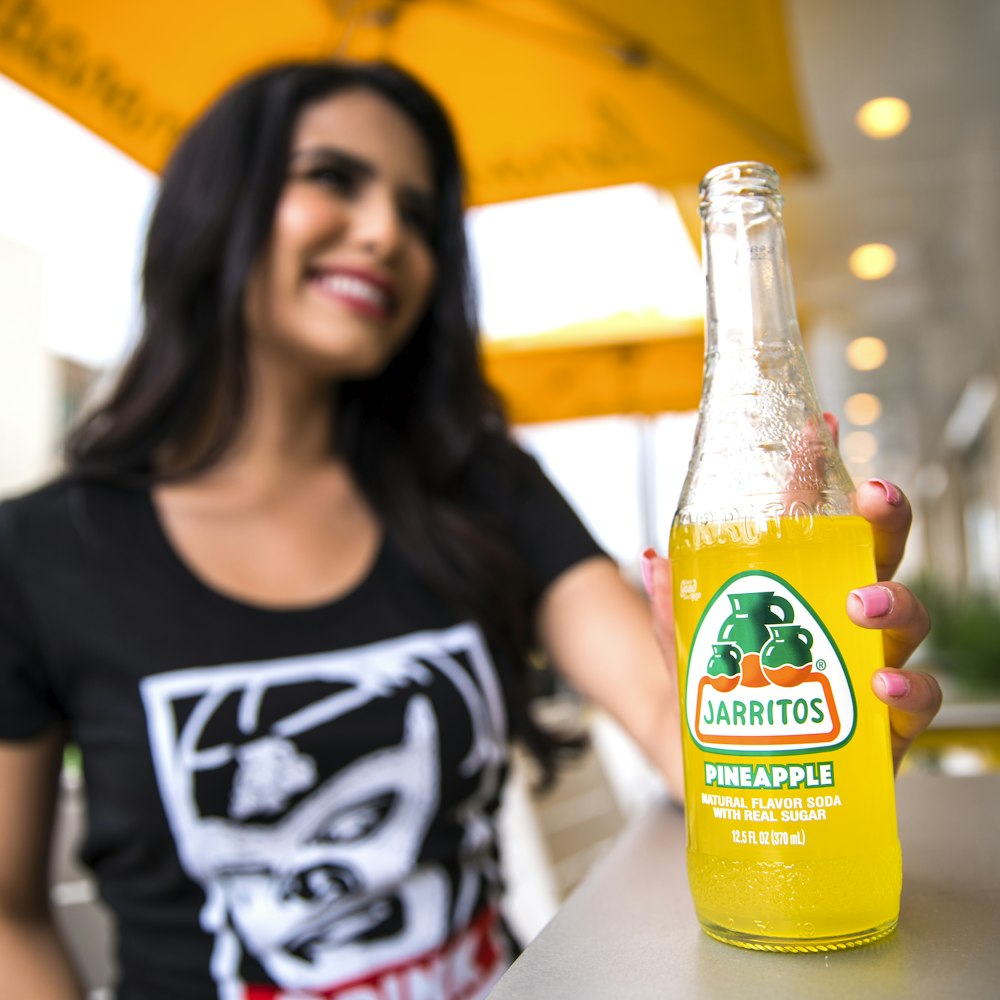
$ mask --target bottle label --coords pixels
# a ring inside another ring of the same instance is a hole
[[[793,753],[833,749],[848,743],[855,729],[856,704],[848,672],[832,635],[804,598],[780,576],[762,571],[749,571],[732,576],[709,600],[695,631],[690,651],[686,690],[686,718],[693,741],[704,750],[743,755]]]

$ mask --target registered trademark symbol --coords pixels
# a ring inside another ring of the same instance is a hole
[[[825,670],[826,666],[826,660],[820,659],[815,662],[816,669],[820,671]]]

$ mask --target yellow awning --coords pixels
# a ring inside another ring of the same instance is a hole
[[[798,112],[780,0],[744,0],[738,5],[685,0],[227,0],[12,0],[0,6],[0,71],[58,107],[150,169],[158,171],[182,129],[229,83],[248,70],[289,57],[387,57],[414,71],[442,97],[455,120],[470,172],[473,204],[634,182],[664,187],[697,180],[709,167],[734,159],[764,159],[782,172],[808,169],[813,159]]]
[[[511,421],[522,424],[616,414],[650,414],[697,409],[700,400],[704,350],[702,320],[670,321],[644,326],[627,318],[613,318],[599,322],[534,336],[486,342],[484,361],[487,377],[503,398]]]

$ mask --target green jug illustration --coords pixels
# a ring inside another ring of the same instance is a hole
[[[714,652],[708,663],[707,672],[708,676],[726,676],[730,677],[737,676],[740,672],[740,652],[736,645],[729,643],[717,643],[712,646]]]
[[[759,652],[771,637],[769,626],[791,624],[794,614],[790,602],[772,592],[751,592],[727,595],[733,610],[723,625],[718,637],[720,642],[735,642],[744,653]]]
[[[797,625],[770,625],[772,636],[761,650],[761,666],[769,668],[776,668],[786,665],[801,667],[811,663],[813,638],[812,634],[806,629]]]

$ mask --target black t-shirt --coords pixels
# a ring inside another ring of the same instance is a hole
[[[148,492],[60,481],[0,506],[0,740],[26,739],[61,721],[82,750],[89,825],[81,853],[117,919],[121,1000],[300,998],[468,1000],[485,994],[512,958],[500,921],[495,814],[507,760],[511,665],[485,641],[481,626],[458,615],[416,576],[388,538],[364,580],[336,601],[304,609],[270,610],[228,598],[202,583],[179,558],[163,533]],[[539,592],[566,568],[601,551],[563,500],[535,465],[493,511],[511,544],[532,568]]]

